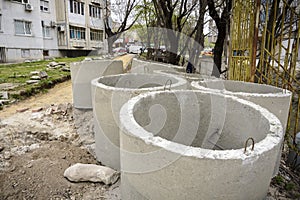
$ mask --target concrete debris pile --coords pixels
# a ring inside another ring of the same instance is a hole
[[[44,79],[47,79],[48,78],[48,74],[44,71],[34,71],[30,72],[30,80],[26,81],[27,84],[34,84],[39,82]]]
[[[26,107],[16,110],[17,113],[11,117],[4,119],[0,119],[0,170],[3,169],[9,165],[7,161],[11,157],[15,155],[20,155],[37,148],[39,144],[47,141],[51,141],[55,140],[74,143],[76,145],[82,144],[74,126],[69,126],[73,124],[73,109],[71,104],[67,103],[66,104],[52,105],[45,107],[30,108]]]
[[[54,62],[50,62],[47,66],[47,70],[61,69],[59,70],[64,71],[70,72],[68,71],[70,71],[70,67],[68,66],[66,62],[58,62],[52,61]]]
[[[1,92],[0,90],[0,106],[5,105],[3,104],[8,104],[9,102],[8,96],[8,92],[7,91],[3,91]]]

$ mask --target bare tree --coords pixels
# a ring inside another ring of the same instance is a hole
[[[108,45],[109,53],[112,53],[112,46],[115,41],[120,37],[120,34],[130,29],[135,23],[139,16],[139,14],[135,15],[134,11],[136,6],[137,6],[139,1],[137,0],[114,0],[114,1],[113,5],[109,0],[105,0],[105,17],[104,21],[105,27],[105,31],[107,35],[108,39]],[[119,26],[118,27],[114,29],[112,26],[111,14],[114,13],[118,19]]]
[[[208,2],[209,14],[215,22],[218,30],[217,40],[216,41],[214,49],[214,65],[212,75],[218,77],[219,77],[222,72],[221,68],[222,66],[222,56],[224,48],[224,44],[226,37],[228,28],[230,25],[230,14],[232,7],[232,0],[224,0],[220,2],[220,1],[209,0]]]
[[[167,45],[167,54],[168,62],[174,64],[178,64],[181,56],[177,54],[179,45],[179,42],[183,29],[187,22],[193,10],[197,5],[197,0],[178,0],[174,1],[170,0],[152,0],[157,14],[158,26],[166,29],[165,38]]]
[[[204,36],[205,38],[204,31],[204,26],[205,22],[204,17],[207,10],[206,11],[207,4],[207,0],[199,0],[199,4],[198,15],[195,27],[194,28],[190,34],[191,38],[194,34],[194,42],[192,50],[189,55],[189,62],[193,63],[195,66],[199,64],[198,60],[199,56],[198,56],[201,51],[203,50],[204,44]],[[193,72],[193,69],[189,68],[186,68],[187,72]],[[188,67],[190,66],[191,68],[191,65],[188,65]]]

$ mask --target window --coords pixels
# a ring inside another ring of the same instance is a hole
[[[49,56],[49,50],[43,50],[43,56]]]
[[[21,49],[21,57],[26,58],[30,57],[30,50],[28,49]]]
[[[89,5],[89,13],[91,17],[96,18],[101,18],[101,7],[92,5]]]
[[[75,0],[69,0],[70,4],[70,11],[71,13],[84,15],[84,4],[83,2],[79,2]]]
[[[47,0],[40,0],[40,10],[44,12],[49,12],[49,1]]]
[[[48,26],[44,26],[43,28],[42,26],[43,36],[45,38],[50,38],[51,36],[50,31],[51,33],[51,28]]]
[[[13,0],[13,1],[25,4],[25,3],[29,3],[29,1],[27,0]]]
[[[22,35],[29,35],[33,34],[31,32],[31,22],[18,20],[15,20],[15,34]]]
[[[97,41],[103,41],[103,30],[97,30],[91,29],[90,32],[90,40]]]
[[[0,14],[0,32],[2,29],[2,14]]]
[[[85,28],[78,27],[72,26],[70,26],[70,38],[73,39],[81,40],[85,40]]]

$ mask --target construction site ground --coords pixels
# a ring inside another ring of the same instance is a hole
[[[65,169],[76,163],[88,163],[101,164],[96,161],[93,151],[94,145],[92,115],[92,111],[80,110],[73,108],[72,103],[72,91],[71,80],[57,85],[44,94],[39,94],[15,104],[5,108],[0,113],[0,199],[113,199],[120,199],[120,194],[119,181],[113,185],[108,186],[101,183],[81,182],[83,183],[73,183],[69,181],[63,176]],[[284,153],[281,164],[279,176],[275,177],[272,181],[269,191],[268,199],[300,199],[300,180],[299,173],[293,172],[290,168],[285,165]]]

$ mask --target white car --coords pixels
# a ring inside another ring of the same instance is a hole
[[[141,53],[141,49],[143,49],[143,47],[142,46],[132,45],[130,46],[129,47],[129,53],[132,53],[137,54]]]

